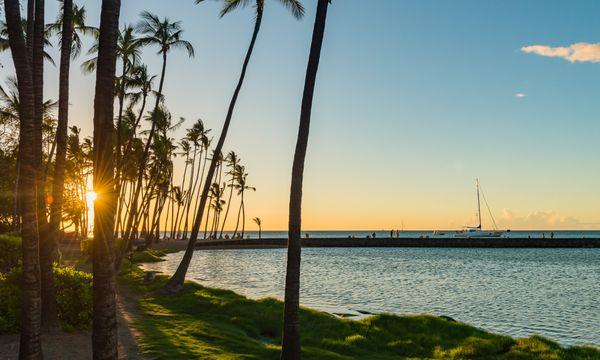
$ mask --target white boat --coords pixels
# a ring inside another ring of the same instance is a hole
[[[474,226],[467,226],[460,230],[455,232],[454,237],[457,238],[493,238],[502,237],[505,232],[496,229],[495,221],[489,208],[486,200],[486,206],[488,209],[491,218],[494,225],[494,230],[482,230],[482,221],[480,201],[480,186],[479,181],[480,180],[476,179],[477,206],[478,225],[473,227]],[[485,201],[485,195],[484,198]]]

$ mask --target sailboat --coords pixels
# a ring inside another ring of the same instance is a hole
[[[474,226],[466,226],[461,230],[457,231],[454,235],[455,238],[490,238],[501,237],[504,233],[504,231],[500,231],[496,229],[495,221],[486,200],[486,205],[490,214],[490,216],[494,225],[494,230],[483,230],[482,227],[481,204],[480,199],[480,184],[478,179],[476,179],[477,206],[478,225],[473,227]],[[484,198],[485,201],[485,195]]]

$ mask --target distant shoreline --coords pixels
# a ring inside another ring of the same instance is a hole
[[[600,238],[522,238],[416,238],[349,238],[302,238],[302,247],[420,247],[443,248],[600,248]],[[250,249],[273,248],[283,248],[287,246],[287,238],[252,238],[244,239],[197,240],[196,249]],[[187,244],[186,240],[174,240],[172,241],[163,241],[155,244],[154,248],[165,248],[173,250],[184,250]]]

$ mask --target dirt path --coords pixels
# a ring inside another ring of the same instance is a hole
[[[42,343],[44,358],[52,360],[56,359],[83,360],[87,360],[92,358],[91,332],[87,331],[69,333],[59,332],[55,334],[44,334],[42,337]],[[133,327],[132,322],[135,317],[135,309],[136,303],[134,295],[120,289],[117,299],[118,323],[119,349],[119,359],[136,360],[148,359],[139,354],[136,337],[140,333]],[[19,340],[19,334],[0,335],[0,360],[14,360],[18,359]]]

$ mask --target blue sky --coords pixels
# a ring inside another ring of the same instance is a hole
[[[330,9],[315,100],[306,171],[303,221],[305,229],[390,229],[404,223],[406,228],[457,228],[474,220],[474,178],[479,177],[495,216],[504,228],[600,228],[599,104],[600,62],[576,62],[521,51],[522,47],[536,45],[556,47],[600,42],[599,1],[482,1],[334,0]],[[267,1],[264,21],[226,146],[240,154],[250,174],[248,179],[259,191],[248,196],[247,209],[249,217],[260,216],[268,229],[285,229],[291,167],[304,75],[314,15],[315,1],[303,1],[307,9],[305,20],[296,22],[276,1]],[[188,60],[182,52],[170,54],[165,87],[166,102],[173,115],[186,117],[189,124],[199,117],[215,132],[219,132],[252,30],[253,15],[250,8],[218,19],[219,2],[207,1],[198,7],[192,0],[160,1],[123,1],[122,22],[133,23],[142,9],[183,22],[185,37],[195,45],[197,57]],[[72,121],[91,135],[94,76],[83,76],[77,68],[83,56],[73,66],[71,100]],[[46,93],[56,99],[57,70],[47,65]],[[98,24],[100,1],[78,1],[88,9],[88,23]],[[154,49],[146,50],[143,59],[157,73],[160,63]],[[12,70],[7,55],[3,55],[2,79]],[[47,19],[55,18],[56,3],[48,1]]]

